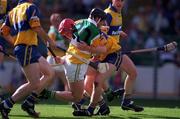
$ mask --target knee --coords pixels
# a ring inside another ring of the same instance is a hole
[[[128,75],[131,79],[134,79],[134,81],[137,77],[137,71],[138,70],[134,69],[132,71],[131,69],[131,73],[130,71]]]
[[[95,81],[94,83],[95,91],[96,89],[100,89],[104,86],[102,86],[103,83],[99,80],[100,81]]]
[[[54,71],[51,67],[51,69],[49,69],[48,75],[49,79],[52,79],[55,75],[55,69]]]
[[[29,84],[32,90],[37,90],[40,86],[40,80],[38,80],[34,82],[30,82]]]
[[[47,73],[44,75],[47,77],[47,81],[50,83],[53,82],[53,79],[55,75],[55,71],[52,69],[48,69]]]

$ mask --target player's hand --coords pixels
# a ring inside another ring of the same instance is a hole
[[[47,43],[47,47],[57,48],[55,47],[57,46],[56,42],[52,41],[54,40],[49,40]]]
[[[123,31],[120,32],[120,37],[124,39],[126,39],[128,35]]]
[[[108,26],[101,26],[100,28],[101,32],[108,33],[110,27]]]
[[[90,51],[90,46],[85,43],[86,42],[80,41],[82,42],[78,42],[77,48],[80,50],[86,51]]]
[[[64,60],[62,59],[60,58],[62,57],[56,56],[55,59],[56,63],[60,64],[64,64]]]

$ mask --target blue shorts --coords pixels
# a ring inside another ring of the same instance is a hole
[[[120,51],[119,52],[115,52],[108,55],[106,57],[102,62],[105,62],[110,63],[116,66],[116,70],[118,70],[122,62],[122,55]]]
[[[21,65],[23,67],[33,63],[37,63],[39,58],[41,57],[41,55],[38,50],[37,47],[38,46],[32,45],[33,46],[29,46],[22,44],[15,46],[14,53],[16,57],[18,60],[18,61]]]

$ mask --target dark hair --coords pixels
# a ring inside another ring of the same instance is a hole
[[[101,9],[97,8],[93,8],[90,13],[89,16],[89,18],[101,18],[101,20],[106,20],[106,16],[107,17],[105,12]]]

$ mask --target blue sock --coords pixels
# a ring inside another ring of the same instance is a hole
[[[38,95],[36,93],[32,92],[26,99],[24,102],[26,102],[30,104],[35,104],[36,103],[38,99]]]
[[[131,95],[129,94],[127,94],[123,96],[122,104],[125,105],[131,104],[130,103],[132,99],[131,100]]]
[[[78,103],[78,104],[82,105],[88,100],[86,98],[82,98]]]
[[[92,114],[94,113],[95,107],[89,106],[87,110]]]
[[[102,100],[98,102],[100,109],[106,109],[108,106],[105,101],[105,100],[102,99]]]
[[[3,104],[4,108],[8,109],[12,108],[15,103],[12,99],[13,98],[9,98],[5,100],[4,99]]]

